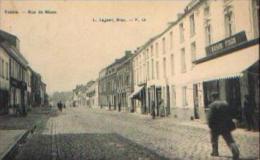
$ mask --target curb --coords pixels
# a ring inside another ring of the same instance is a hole
[[[18,137],[13,145],[11,145],[8,149],[0,158],[2,160],[8,160],[13,159],[17,152],[18,152],[19,146],[20,144],[24,143],[26,139],[30,133],[33,133],[37,126],[35,125],[30,129],[28,130],[23,134]]]

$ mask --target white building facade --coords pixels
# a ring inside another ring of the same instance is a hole
[[[256,41],[259,41],[258,20],[259,16],[258,1],[254,0],[220,0],[216,1],[204,0],[192,0],[185,9],[183,14],[180,14],[177,20],[169,25],[163,32],[150,40],[138,50],[133,60],[134,82],[135,107],[143,113],[149,113],[151,110],[151,105],[154,101],[156,108],[162,99],[165,107],[163,113],[167,115],[171,114],[177,117],[181,117],[187,119],[205,117],[205,109],[208,104],[204,98],[209,96],[204,94],[206,82],[222,79],[237,78],[241,79],[241,74],[249,67],[259,61],[259,46]],[[214,44],[220,44],[226,42],[226,47],[214,46]],[[226,99],[223,91],[222,98]],[[239,79],[239,84],[243,83]],[[216,50],[211,52],[208,50]],[[158,108],[159,114],[161,114]]]

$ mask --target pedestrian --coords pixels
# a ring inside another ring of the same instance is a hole
[[[164,100],[161,100],[159,105],[160,115],[162,117],[166,116],[165,115],[165,109]]]
[[[121,102],[119,102],[118,105],[118,110],[120,113],[121,109]]]
[[[254,122],[253,120],[254,108],[255,110],[254,105],[252,99],[251,101],[249,95],[245,95],[244,108],[245,118],[247,126],[247,130],[249,130],[249,131],[253,129],[254,127],[253,128],[254,124],[253,126]]]
[[[109,112],[111,109],[111,103],[109,101]]]
[[[152,107],[151,105],[152,109],[152,112],[151,113],[152,119],[155,119],[155,103],[156,102],[152,101]]]
[[[235,125],[233,121],[232,122],[232,117],[230,113],[229,107],[227,102],[222,100],[219,100],[219,94],[215,92],[211,94],[213,101],[209,106],[209,110],[207,120],[208,118],[208,125],[210,129],[211,140],[212,146],[212,151],[211,156],[219,156],[218,149],[218,139],[220,135],[222,136],[230,149],[233,155],[233,160],[238,160],[239,158],[239,149],[232,136],[231,131],[235,130]]]
[[[62,112],[62,108],[63,106],[61,101],[59,101],[57,105],[59,110]]]

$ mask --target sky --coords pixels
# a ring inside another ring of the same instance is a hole
[[[56,91],[70,91],[78,84],[85,84],[90,80],[94,80],[98,78],[98,74],[100,70],[113,62],[117,58],[121,58],[124,54],[125,50],[133,50],[142,45],[148,40],[161,32],[167,27],[168,23],[176,20],[177,13],[183,12],[185,6],[188,4],[189,0],[145,0],[141,1],[133,0],[112,0],[114,1],[104,0],[101,1],[93,0],[25,0],[21,1],[17,0],[0,0],[0,28],[17,36],[20,41],[20,48],[21,52],[28,61],[30,66],[37,72],[41,74],[43,80],[47,85],[47,92],[50,94]],[[117,18],[127,20],[123,22],[115,20]],[[104,22],[114,18],[114,22]],[[46,10],[53,13],[45,13]]]

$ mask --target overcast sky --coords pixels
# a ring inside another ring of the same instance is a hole
[[[171,0],[161,1],[157,0],[135,1],[104,1],[88,1],[78,0],[74,1],[70,0],[62,1],[57,0],[51,1],[36,0],[14,1],[0,0],[0,27],[4,30],[16,35],[20,40],[20,45],[21,51],[28,61],[31,67],[42,75],[44,81],[47,85],[48,94],[57,91],[65,91],[72,90],[78,84],[85,84],[87,81],[96,79],[100,70],[115,60],[113,59],[122,57],[125,50],[133,50],[145,43],[150,38],[163,31],[166,27],[168,22],[175,20],[177,13],[182,12],[185,6],[190,1],[186,0]],[[129,20],[126,22],[99,22],[100,18],[106,19],[109,18],[119,18]],[[57,14],[39,14],[38,11],[46,11],[44,10],[55,11]],[[35,14],[29,14],[28,10],[38,12]],[[13,11],[18,11],[18,14],[9,14]]]

